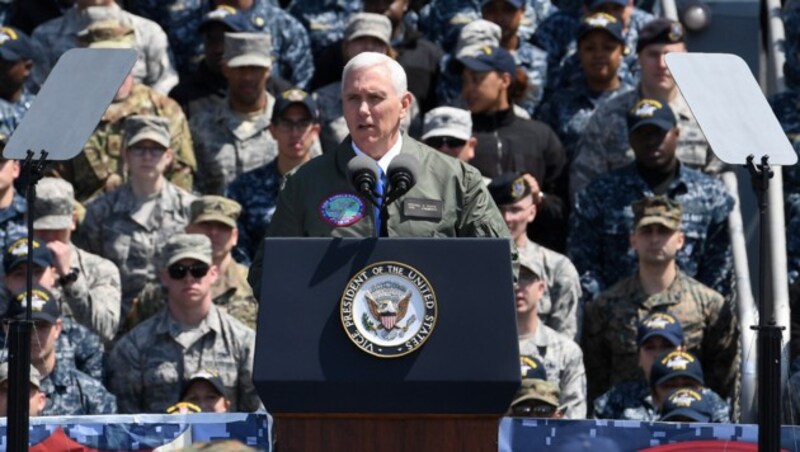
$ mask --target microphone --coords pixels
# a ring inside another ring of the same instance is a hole
[[[418,177],[420,164],[417,158],[409,154],[398,154],[391,162],[387,171],[387,176],[391,189],[387,195],[386,204],[389,204],[408,192],[416,183]]]
[[[347,165],[347,175],[348,179],[357,192],[369,200],[373,205],[378,206],[376,199],[375,188],[378,180],[377,163],[372,159],[362,154],[351,159]]]

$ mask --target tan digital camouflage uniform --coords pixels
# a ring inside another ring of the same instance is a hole
[[[111,104],[81,153],[73,159],[61,163],[56,166],[54,172],[74,185],[76,199],[80,202],[85,203],[106,192],[112,191],[122,184],[125,177],[121,157],[125,118],[136,115],[152,115],[167,117],[170,123],[171,147],[175,153],[175,157],[165,176],[176,185],[191,192],[197,166],[189,126],[185,116],[179,105],[173,100],[141,84],[135,84],[129,96],[123,100]]]
[[[199,326],[191,328],[178,324],[165,308],[121,338],[111,353],[109,361],[109,383],[111,391],[116,395],[120,413],[160,413],[177,402],[184,382],[193,374],[203,369],[212,369],[219,373],[232,404],[231,412],[250,412],[259,408],[260,403],[252,381],[255,340],[255,333],[236,319],[218,309],[212,304],[209,313]]]

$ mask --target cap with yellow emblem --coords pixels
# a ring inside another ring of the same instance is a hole
[[[272,117],[279,122],[282,116],[287,109],[294,105],[302,105],[307,109],[311,117],[314,122],[319,122],[319,111],[318,104],[310,94],[298,88],[292,88],[281,93],[277,98],[274,105]]]
[[[647,125],[652,125],[664,130],[670,130],[676,127],[676,118],[668,103],[655,99],[644,98],[637,101],[635,105],[630,109],[627,115],[627,122],[629,133],[633,133],[637,129]]]
[[[205,195],[191,203],[190,210],[190,224],[196,224],[206,222],[219,222],[224,224],[233,228],[237,226],[236,222],[241,212],[242,207],[238,202],[221,196],[211,195]]]
[[[53,325],[61,316],[60,309],[54,295],[47,289],[38,285],[32,286],[31,305],[31,318],[35,321],[43,321]],[[27,300],[27,289],[22,289],[14,294],[13,300],[9,304],[3,319],[10,320],[20,320],[26,318]]]
[[[0,27],[0,59],[10,62],[16,62],[22,60],[34,60],[37,56],[37,51],[32,41],[25,33],[18,29],[13,27]]]

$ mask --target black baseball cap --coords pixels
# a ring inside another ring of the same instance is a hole
[[[233,7],[226,5],[221,5],[206,14],[198,29],[201,34],[212,24],[221,24],[233,32],[238,32],[255,31],[248,20],[244,16],[240,11]]]
[[[309,112],[312,120],[319,123],[319,117],[320,115],[318,106],[312,95],[303,90],[298,88],[292,88],[283,92],[277,97],[273,108],[273,112],[272,116],[274,120],[280,121],[280,118],[285,111],[291,106],[297,104],[305,106]]]
[[[709,422],[712,420],[713,408],[708,398],[703,395],[702,391],[689,388],[679,388],[670,392],[666,398],[661,409],[661,416],[660,421],[669,421],[684,418],[692,419],[697,422]]]
[[[493,178],[487,187],[489,192],[497,206],[512,204],[524,198],[532,193],[530,186],[525,180],[521,172],[507,172]]]
[[[54,295],[47,289],[38,285],[34,285],[32,289],[31,302],[31,318],[35,321],[44,321],[50,324],[55,324],[57,320],[61,317],[60,309]],[[27,296],[27,288],[14,293],[13,299],[9,303],[6,311],[3,317],[6,320],[21,320],[26,318]]]
[[[652,366],[650,378],[651,386],[657,386],[677,376],[686,376],[696,381],[701,385],[705,385],[703,371],[700,362],[695,356],[690,353],[676,350],[660,354],[654,362]]]
[[[508,73],[514,76],[516,69],[516,64],[513,56],[505,49],[501,47],[489,46],[484,46],[472,54],[458,58],[458,62],[465,67],[477,72],[482,72],[495,71]]]
[[[189,379],[184,385],[180,395],[180,400],[183,400],[192,384],[198,381],[205,381],[212,385],[213,388],[224,398],[228,399],[229,397],[226,389],[217,371],[203,369],[191,375]]]
[[[20,238],[8,245],[4,251],[3,256],[3,266],[5,274],[9,274],[21,264],[27,264],[28,250],[28,238]],[[53,256],[51,252],[44,243],[37,239],[33,239],[33,254],[32,258],[34,266],[43,268],[51,266],[53,261]]]
[[[668,103],[658,99],[651,99],[645,98],[639,100],[629,111],[627,115],[627,122],[629,133],[631,133],[636,129],[646,125],[654,125],[666,131],[670,130],[676,126],[676,118]]]
[[[664,18],[658,18],[649,22],[643,27],[639,33],[636,49],[637,53],[646,47],[653,44],[671,44],[685,42],[686,34],[682,24],[679,22]]]
[[[37,54],[35,46],[30,38],[23,32],[17,28],[5,26],[0,28],[0,58],[6,61],[13,62],[24,60],[32,60],[36,58]]]
[[[582,20],[577,33],[577,41],[579,41],[588,34],[594,31],[602,31],[608,34],[614,39],[624,45],[626,44],[623,34],[623,25],[618,19],[613,16],[606,13],[599,12],[587,16]]]
[[[683,330],[679,321],[673,316],[667,313],[658,312],[649,316],[640,322],[637,329],[637,346],[642,347],[643,343],[652,337],[657,336],[663,337],[676,347],[682,344],[684,340]]]

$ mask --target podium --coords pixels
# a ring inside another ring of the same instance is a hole
[[[265,238],[264,264],[253,382],[263,402],[276,421],[277,448],[282,451],[304,450],[348,451],[361,450],[497,450],[498,425],[521,381],[509,242],[503,239],[453,238],[441,239],[406,238],[356,239],[328,238]]]

